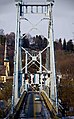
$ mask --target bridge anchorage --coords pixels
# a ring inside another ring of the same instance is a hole
[[[32,0],[28,1],[30,0],[15,0],[16,6],[16,11],[17,15],[16,22],[16,29],[15,46],[14,64],[14,78],[13,83],[12,100],[12,114],[14,111],[14,107],[16,106],[20,99],[24,91],[28,91],[30,85],[31,86],[35,86],[36,84],[40,87],[40,91],[44,90],[47,94],[47,95],[50,99],[54,101],[56,109],[56,113],[58,113],[58,108],[57,95],[56,78],[55,64],[54,49],[54,45],[53,28],[53,20],[52,9],[54,4],[54,0],[35,0],[35,2]],[[40,50],[35,51],[35,49],[31,51],[32,50],[28,48],[24,48],[22,45],[22,40],[28,35],[26,34],[22,35],[22,25],[21,25],[23,20],[26,21],[24,20],[28,21],[31,25],[32,27],[28,30],[31,31],[33,30],[31,29],[37,29],[38,31],[37,25],[41,22],[48,21],[48,27],[47,46]],[[34,24],[31,22],[30,21],[30,19],[27,19],[26,14],[30,14],[34,15],[32,17],[36,14],[41,15],[45,15],[45,17],[41,18],[41,20],[35,24]],[[45,51],[46,55],[45,62],[43,62],[43,54]],[[22,65],[23,60],[22,58],[24,53],[25,54],[24,59],[25,65]],[[42,93],[43,96],[46,93]],[[32,72],[32,68],[34,68],[34,69]],[[35,73],[34,71],[35,69]]]

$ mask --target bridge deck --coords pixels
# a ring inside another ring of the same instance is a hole
[[[51,119],[50,114],[50,113],[46,107],[46,106],[43,99],[41,98],[39,92],[28,92],[25,98],[22,107],[21,105],[20,113],[17,115],[17,119]]]

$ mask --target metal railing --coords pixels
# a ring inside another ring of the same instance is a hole
[[[11,114],[9,115],[9,119],[17,119],[18,112],[19,112],[24,99],[26,94],[26,92],[24,91],[20,98],[20,99],[17,104],[14,108],[13,114]]]
[[[55,107],[53,103],[48,96],[45,91],[42,90],[41,92],[41,96],[42,96],[45,102],[47,107],[51,113],[52,117],[55,119],[59,119],[57,115],[56,107]]]

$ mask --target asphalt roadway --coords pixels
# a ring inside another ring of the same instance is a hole
[[[17,115],[19,115],[18,118],[19,119],[51,119],[50,114],[50,113],[46,107],[45,103],[44,103],[43,99],[40,95],[39,92],[35,92],[31,91],[29,92],[28,92],[26,96],[22,106],[19,114]]]

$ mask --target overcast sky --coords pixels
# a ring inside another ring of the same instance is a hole
[[[71,38],[73,38],[74,34],[73,35],[74,29],[74,0],[55,0],[55,3],[53,9],[53,13],[54,29],[54,33],[55,39],[60,38],[60,37],[64,39],[65,38],[69,40]],[[0,0],[0,29],[4,29],[5,34],[8,33],[9,33],[13,31],[15,31],[16,17],[16,13],[15,4],[14,0]],[[25,23],[24,25],[27,27]]]

